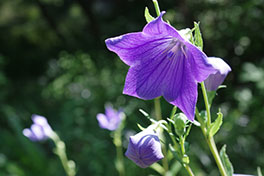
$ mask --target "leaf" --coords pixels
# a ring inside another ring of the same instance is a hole
[[[144,14],[145,16],[145,18],[147,22],[148,23],[154,20],[155,18],[150,15],[149,10],[146,6]]]
[[[226,145],[225,145],[221,148],[220,153],[220,157],[224,167],[227,174],[227,176],[232,176],[234,172],[234,170],[232,164],[229,159],[228,155],[226,153]]]
[[[214,98],[216,94],[216,91],[207,91],[207,94],[210,107],[211,106]]]
[[[149,114],[142,109],[139,109],[139,110],[143,115],[149,119],[150,119],[150,118]]]
[[[226,87],[225,85],[220,85],[217,89],[216,91],[212,91],[207,91],[207,93],[209,104],[211,107],[214,97],[215,99],[216,92],[218,90],[223,88],[227,88]]]
[[[220,108],[218,114],[217,112],[218,116],[217,118],[210,126],[208,132],[208,134],[210,138],[212,137],[217,133],[220,128],[222,124],[223,118],[223,114],[220,112]]]
[[[143,131],[145,128],[141,126],[141,125],[137,123],[138,128]]]
[[[194,39],[194,44],[199,48],[202,50],[203,48],[203,42],[202,35],[200,31],[199,26],[200,22],[196,23],[197,22],[194,22],[194,26],[195,30],[194,29],[195,34]]]

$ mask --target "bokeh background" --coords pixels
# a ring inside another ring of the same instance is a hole
[[[151,0],[0,0],[0,7],[0,118],[0,176],[44,176],[51,175],[60,176],[65,175],[59,160],[52,152],[53,143],[49,141],[34,144],[22,135],[22,129],[31,125],[31,114],[39,114],[46,117],[53,128],[66,143],[68,156],[76,162],[79,176],[99,176],[107,175],[114,176],[118,174],[114,166],[115,154],[115,148],[109,131],[100,129],[97,123],[96,114],[104,111],[104,103],[112,103],[115,108],[123,108],[127,116],[123,138],[125,151],[127,144],[127,136],[139,131],[136,123],[146,126],[150,124],[137,109],[141,108],[153,115],[153,101],[144,101],[122,94],[123,85],[128,68],[117,56],[106,49],[104,39],[130,32],[140,31],[146,23],[144,17],[144,10],[146,6],[150,9],[150,13],[155,17],[155,11]],[[160,8],[167,11],[165,17],[176,29],[193,28],[193,21],[200,21],[204,40],[204,50],[208,56],[217,56],[225,59],[232,69],[225,82],[228,88],[219,90],[218,95],[214,102],[214,114],[220,106],[224,114],[224,123],[216,138],[218,148],[227,143],[227,152],[233,164],[236,173],[256,174],[257,165],[264,168],[264,137],[263,133],[264,121],[264,56],[263,52],[264,42],[264,0],[159,0]],[[191,166],[198,175],[218,175],[214,161],[204,141],[200,129],[194,126],[187,140],[190,145]],[[138,167],[129,160],[125,159],[127,175],[159,175],[150,169],[142,169]],[[169,115],[172,106],[162,99],[162,110],[164,118]],[[186,175],[185,171],[181,170],[179,175]],[[199,104],[201,110],[204,104]]]

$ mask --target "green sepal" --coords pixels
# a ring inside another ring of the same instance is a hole
[[[202,35],[200,31],[199,26],[200,22],[196,23],[198,22],[194,22],[194,34],[195,32],[194,39],[194,44],[201,50],[203,50],[203,42]]]
[[[228,155],[226,153],[226,145],[225,145],[221,148],[220,153],[220,157],[224,167],[227,174],[227,176],[232,176],[234,172],[234,170],[232,164],[229,159]]]
[[[148,23],[154,20],[155,18],[150,15],[149,10],[146,6],[145,10],[144,15],[147,22]]]
[[[217,112],[218,117],[217,118],[210,126],[208,130],[208,134],[210,138],[214,136],[218,131],[220,128],[222,124],[223,119],[223,115],[220,110],[220,108],[218,114]]]

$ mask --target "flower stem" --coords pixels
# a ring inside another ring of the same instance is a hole
[[[190,176],[194,176],[194,175],[189,165],[183,164],[185,165],[183,165],[186,170]]]
[[[203,95],[204,99],[205,107],[206,107],[207,117],[207,128],[209,128],[211,123],[211,118],[210,107],[208,99],[207,93],[204,82],[202,82],[201,85]]]
[[[114,143],[116,147],[116,153],[117,157],[116,164],[116,169],[118,170],[119,174],[119,176],[125,176],[125,171],[123,159],[123,155],[122,140],[122,130],[123,128],[121,127],[117,129],[114,133]]]
[[[196,108],[195,114],[196,114],[198,120],[201,124],[201,129],[208,145],[213,156],[215,160],[221,175],[223,176],[227,176],[226,172],[221,160],[215,143],[214,138],[209,136],[207,133],[208,130],[211,124],[211,120],[210,107],[207,95],[207,92],[203,81],[201,84],[201,86],[202,90],[205,104],[207,115],[207,121],[205,125],[204,122],[200,116],[199,113],[198,109]]]
[[[158,97],[154,99],[154,105],[156,120],[162,120],[162,116],[160,102],[160,97]],[[163,145],[162,148],[162,153],[164,154],[164,158],[162,160],[162,164],[165,171],[164,176],[166,173],[169,169],[168,161],[167,156],[167,150],[165,145]],[[165,138],[162,140],[165,141]],[[163,134],[162,132],[161,134]]]
[[[154,99],[154,104],[155,112],[156,120],[159,120],[157,121],[162,120],[162,116],[160,102],[160,97],[158,97]]]
[[[153,0],[153,2],[157,16],[160,16],[160,10],[159,5],[157,0]]]
[[[55,143],[55,147],[54,152],[59,158],[65,171],[67,175],[68,176],[75,176],[76,172],[75,169],[75,165],[74,161],[70,160],[68,160],[66,153],[66,149],[65,144],[59,137],[54,131],[50,137],[53,141]]]

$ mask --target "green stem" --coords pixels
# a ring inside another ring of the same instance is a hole
[[[159,5],[157,0],[153,0],[153,2],[157,16],[160,16],[160,10]]]
[[[202,82],[201,85],[203,95],[206,109],[207,115],[207,128],[209,128],[211,124],[211,118],[210,107],[208,99],[207,93],[204,82]]]
[[[160,102],[160,97],[158,97],[154,99],[154,105],[156,120],[162,120],[162,116]],[[164,154],[164,158],[162,160],[162,164],[165,171],[164,176],[166,173],[169,169],[168,161],[167,156],[167,150],[165,145],[163,145],[162,148],[162,153]],[[165,141],[165,138],[162,140]],[[161,133],[162,134],[163,134],[162,130]]]
[[[154,99],[154,104],[155,112],[156,120],[159,120],[157,121],[162,120],[162,116],[160,102],[160,97],[158,97]]]
[[[190,176],[194,176],[194,175],[189,165],[185,164],[183,164],[184,167]]]
[[[197,108],[196,109],[195,114],[197,118],[201,125],[201,129],[203,134],[210,149],[211,153],[212,153],[214,158],[216,162],[220,172],[222,176],[226,176],[227,175],[223,165],[221,161],[220,157],[218,153],[218,151],[215,144],[213,137],[209,138],[209,136],[207,134],[207,130],[203,121],[199,114],[199,112]]]
[[[53,141],[55,144],[56,148],[55,148],[54,152],[59,158],[65,171],[67,175],[68,176],[75,176],[76,172],[75,171],[75,165],[74,161],[70,160],[68,160],[66,153],[66,149],[65,144],[54,131],[50,137]]]
[[[125,171],[123,159],[123,155],[122,140],[122,129],[121,127],[115,131],[114,134],[114,143],[116,147],[116,154],[117,156],[116,167],[118,171],[120,176],[125,176]]]

